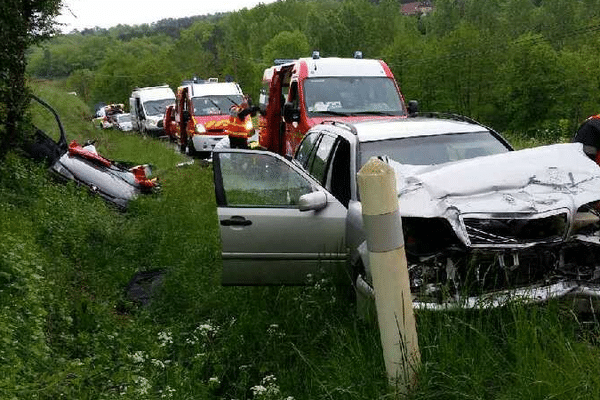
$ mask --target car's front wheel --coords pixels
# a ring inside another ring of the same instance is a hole
[[[193,156],[197,155],[197,149],[196,151],[192,138],[188,139],[187,148],[187,154],[191,156]],[[185,154],[185,150],[181,152]]]

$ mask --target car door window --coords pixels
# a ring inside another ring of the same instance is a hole
[[[301,196],[313,191],[311,182],[281,160],[261,153],[230,153],[220,155],[218,163],[221,173],[224,198],[227,207],[296,207]]]
[[[313,160],[310,163],[308,170],[311,175],[322,184],[325,184],[326,173],[329,159],[335,144],[335,137],[327,135],[323,135],[322,138],[318,144]]]
[[[314,149],[318,137],[320,133],[317,132],[310,133],[304,138],[299,147],[296,154],[295,159],[303,168],[307,169],[307,164]]]
[[[335,146],[334,154],[331,163],[330,172],[326,188],[347,208],[351,197],[351,173],[350,169],[351,155],[351,150],[350,143],[346,140],[342,138],[339,138]]]

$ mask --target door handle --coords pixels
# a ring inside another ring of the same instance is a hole
[[[252,224],[252,221],[248,220],[245,218],[241,216],[232,216],[231,218],[222,220],[221,219],[220,224],[223,226],[248,226]]]

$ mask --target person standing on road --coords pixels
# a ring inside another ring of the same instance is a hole
[[[238,105],[233,105],[230,109],[230,114],[227,132],[231,148],[235,148],[248,149],[248,138],[253,135],[253,128],[252,117],[255,116],[259,108],[251,105],[251,99],[247,96],[245,96],[243,101]]]

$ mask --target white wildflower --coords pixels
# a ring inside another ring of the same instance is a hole
[[[261,396],[265,394],[267,392],[267,388],[261,385],[257,385],[250,388],[253,393],[254,397]]]
[[[191,336],[191,337],[186,338],[185,342],[188,344],[193,345],[194,345],[198,342],[198,338],[196,336],[192,335]]]
[[[219,386],[221,382],[219,378],[215,376],[210,378],[209,378],[208,382],[210,387],[214,388]]]
[[[210,322],[209,320],[207,323],[199,325],[196,329],[203,337],[207,337],[214,336],[218,331],[218,327],[213,326]]]
[[[139,394],[147,394],[150,388],[151,388],[151,384],[147,378],[140,376],[134,377],[134,381],[138,386],[136,390]]]
[[[165,365],[161,360],[155,359],[151,359],[151,362],[154,366],[165,369]]]
[[[167,387],[163,390],[165,391],[160,391],[161,394],[161,398],[172,398],[173,394],[176,390],[170,387],[171,386],[165,386]]]
[[[276,382],[277,378],[273,375],[269,375],[264,377],[261,381],[261,385],[252,386],[251,389],[255,398],[273,399],[275,396],[279,397],[280,393],[280,389]]]
[[[274,375],[267,375],[262,379],[262,383],[264,384],[268,384],[276,382],[277,379],[276,378]]]
[[[142,351],[136,351],[135,353],[131,354],[128,355],[128,357],[132,359],[135,363],[143,363],[147,357],[145,353]]]
[[[172,336],[170,332],[168,331],[162,331],[158,333],[158,338],[160,342],[160,347],[164,347],[169,344],[172,344],[173,342]]]

